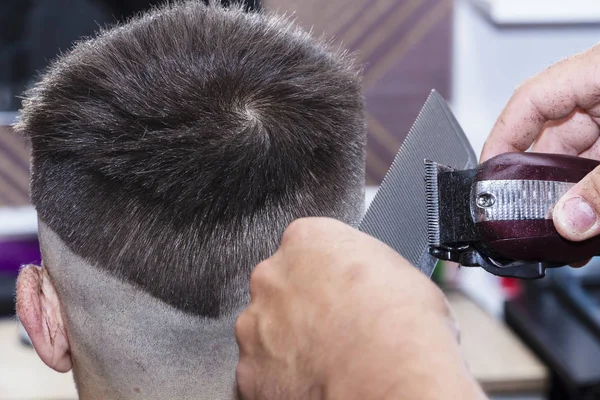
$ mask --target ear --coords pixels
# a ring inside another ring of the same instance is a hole
[[[69,344],[62,318],[60,304],[53,285],[45,268],[32,265],[27,265],[21,269],[17,283],[17,313],[19,318],[30,338],[37,353],[44,363],[58,372],[68,372],[72,366]]]

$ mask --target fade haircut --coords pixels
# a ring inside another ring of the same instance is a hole
[[[40,219],[61,238],[71,251],[95,266],[190,314],[214,318],[235,314],[248,300],[247,285],[252,267],[275,252],[284,228],[294,219],[307,216],[329,216],[355,225],[362,214],[366,132],[359,74],[345,53],[333,51],[286,20],[261,13],[245,13],[239,6],[225,7],[193,1],[168,5],[81,43],[54,63],[26,97],[17,129],[30,139],[32,147],[31,197]]]

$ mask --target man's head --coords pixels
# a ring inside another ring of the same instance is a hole
[[[366,133],[359,76],[345,56],[329,49],[280,18],[189,2],[163,8],[81,43],[57,60],[26,99],[18,128],[32,143],[32,200],[39,214],[42,251],[46,271],[25,268],[19,287],[19,314],[43,360],[62,370],[70,368],[67,358],[74,360],[76,374],[112,374],[101,360],[132,348],[128,357],[157,358],[168,365],[180,354],[195,356],[193,348],[202,347],[204,356],[220,345],[211,340],[209,331],[231,339],[232,319],[248,301],[248,279],[253,266],[273,253],[287,224],[303,216],[329,216],[355,225],[362,214]],[[60,326],[66,339],[62,350],[53,348],[59,341],[52,339],[38,323]],[[169,336],[169,353],[148,355],[163,335]],[[43,312],[45,303],[61,306],[61,312]],[[190,339],[185,337],[201,327],[207,332]],[[48,294],[38,295],[47,284]]]

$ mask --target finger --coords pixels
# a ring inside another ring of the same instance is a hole
[[[561,119],[569,115],[579,106],[594,117],[598,117],[598,101],[600,97],[600,85],[598,73],[598,64],[600,57],[600,47],[596,46],[584,53],[571,57],[552,66],[517,89],[501,114],[485,144],[481,157],[482,162],[501,153],[515,151],[524,151],[528,149],[542,130],[547,121]]]
[[[269,285],[266,283],[269,281],[271,272],[270,269],[270,259],[267,259],[256,266],[253,270],[250,276],[249,285],[249,290],[250,296],[252,301],[255,301],[261,293],[264,293],[264,287]]]
[[[271,301],[285,291],[285,287],[289,280],[289,276],[286,260],[278,252],[266,260],[257,265],[252,272],[250,278],[249,287],[250,295],[252,303],[257,303],[267,301]]]
[[[600,234],[600,225],[598,216],[600,212],[600,167],[597,167],[582,180],[569,190],[559,201],[554,208],[553,217],[555,226],[558,232],[568,240],[577,241],[585,240]]]
[[[597,140],[594,144],[587,149],[580,153],[579,156],[592,159],[599,160],[600,160],[600,140]]]
[[[600,136],[600,128],[593,118],[581,109],[578,109],[565,119],[554,121],[547,123],[541,134],[532,147],[532,151],[539,152],[564,154],[576,156],[593,146],[597,141]]]
[[[257,321],[256,314],[252,308],[252,305],[240,314],[236,320],[234,329],[236,341],[238,345],[240,356],[251,356],[256,354],[259,341],[257,339]]]
[[[255,370],[255,367],[251,361],[244,358],[240,358],[236,370],[236,381],[238,396],[239,399],[244,400],[253,400],[258,398],[256,389],[257,387],[256,378],[257,374]]]
[[[293,221],[283,234],[282,243],[277,252],[272,258],[277,260],[278,266],[282,271],[283,279],[288,280],[292,274],[298,274],[306,276],[315,268],[329,261],[334,265],[343,264],[343,260],[355,249],[355,244],[358,239],[375,240],[352,227],[337,220],[329,218],[303,218]],[[327,268],[319,271],[323,279],[331,270]]]

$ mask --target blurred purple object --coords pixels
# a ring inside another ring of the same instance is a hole
[[[41,260],[41,256],[37,237],[31,238],[5,238],[0,240],[0,273],[17,274],[21,265],[31,263],[39,264]]]

